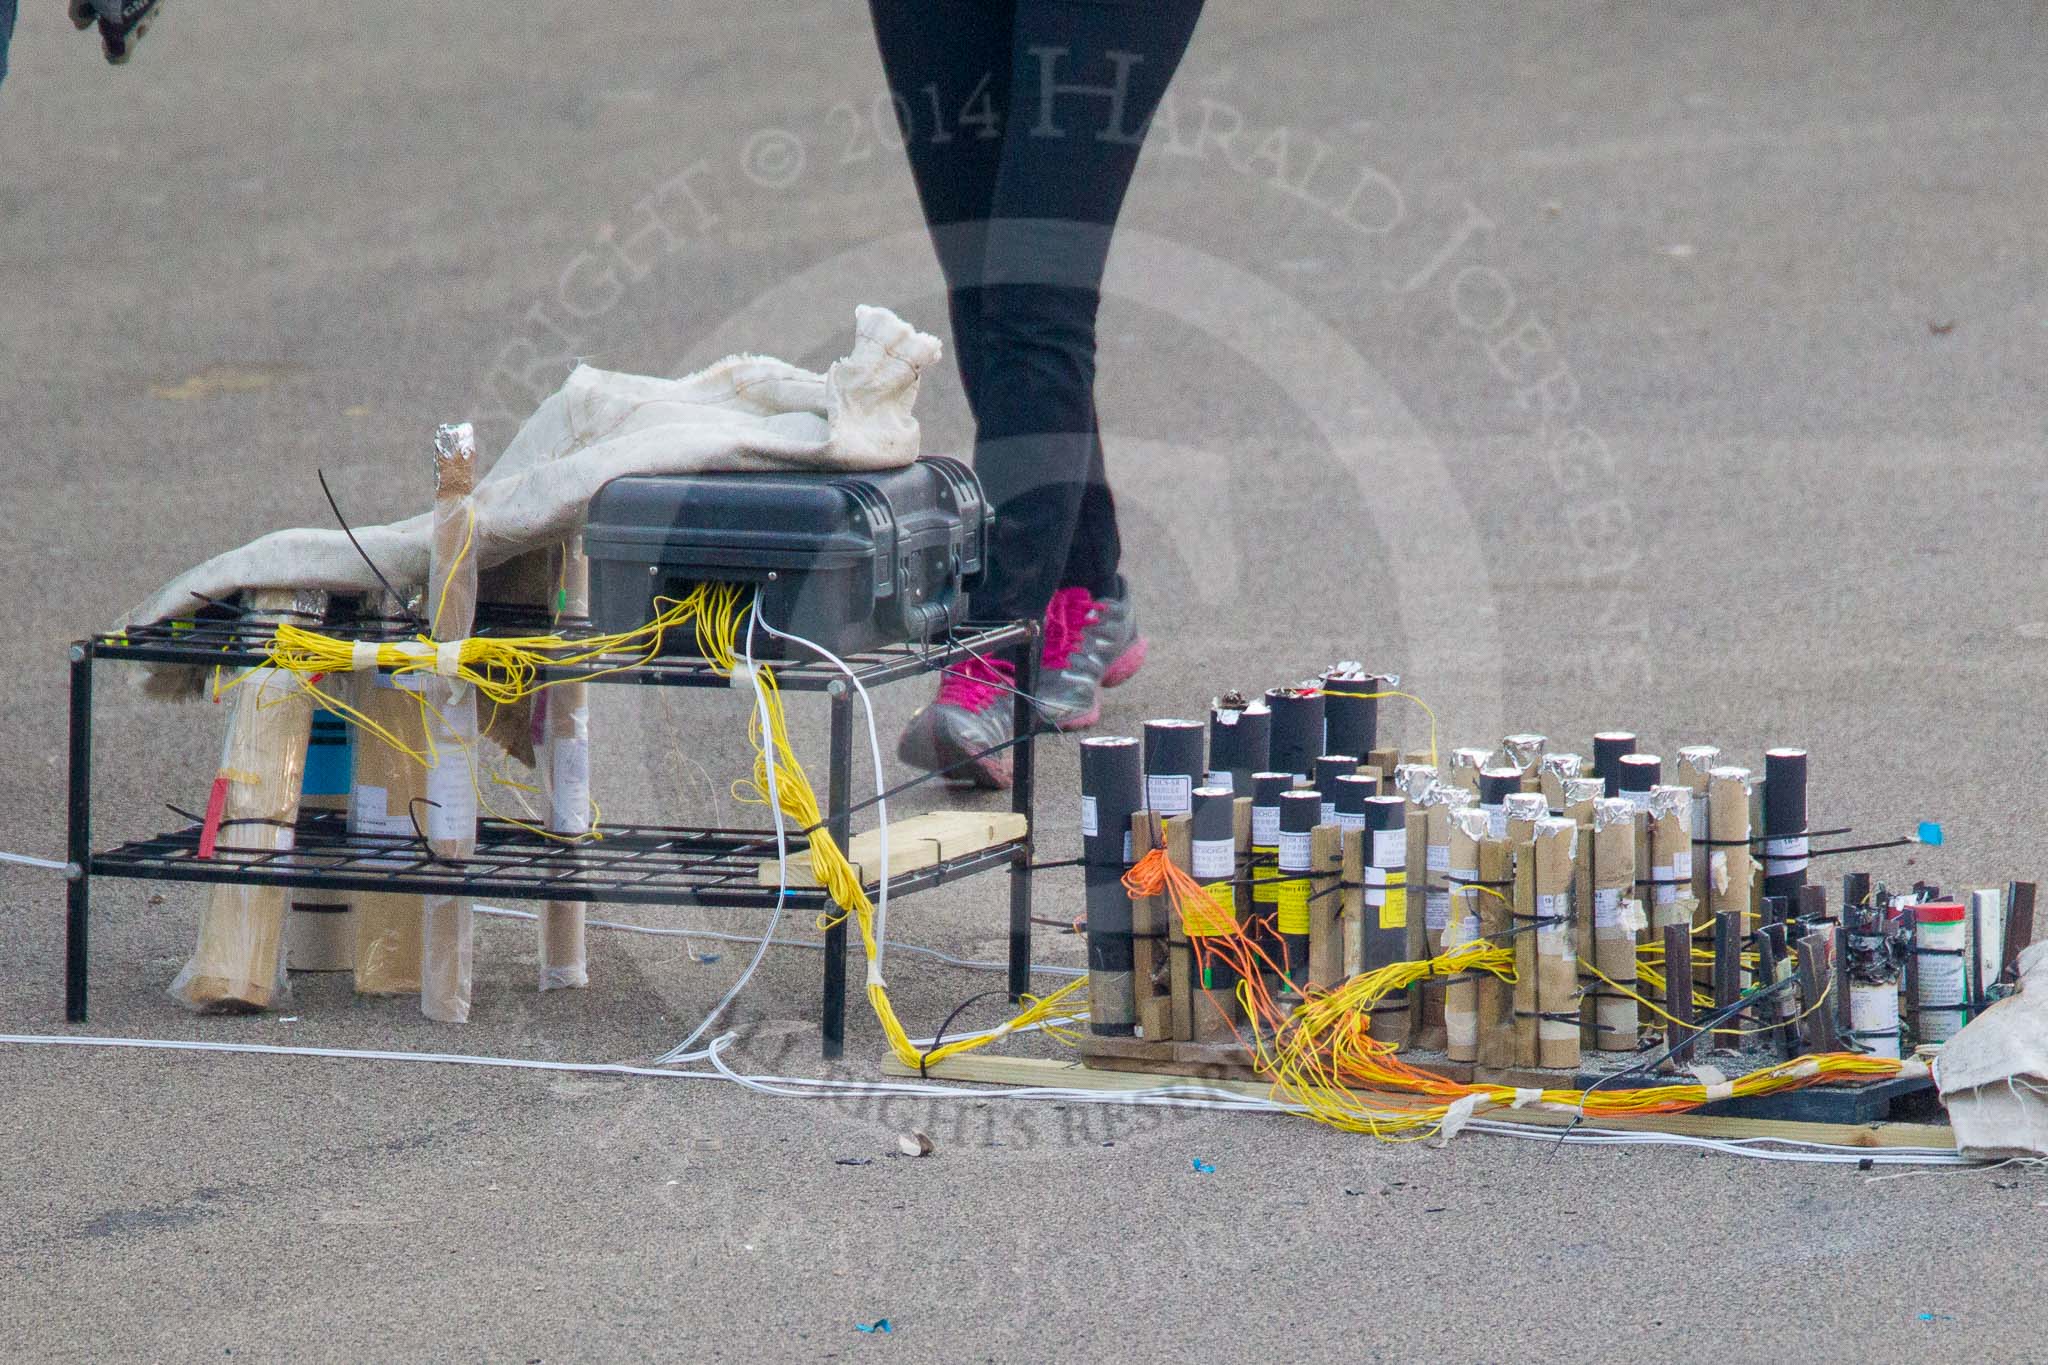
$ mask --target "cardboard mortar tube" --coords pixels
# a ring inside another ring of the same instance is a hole
[[[546,709],[546,747],[548,767],[549,832],[570,838],[587,834],[591,828],[590,745],[587,682],[577,679],[559,682],[542,694]],[[543,905],[539,922],[539,990],[587,987],[586,906],[583,901],[549,901]],[[580,535],[567,540],[558,552],[560,569],[556,617],[586,617],[589,609],[589,567]]]
[[[1704,850],[1709,864],[1709,909],[1714,912],[1732,910],[1740,913],[1744,938],[1756,928],[1752,891],[1754,864],[1748,841],[1752,834],[1750,793],[1751,771],[1742,767],[1726,766],[1713,769],[1710,775],[1709,800],[1709,843]]]
[[[1538,975],[1538,1065],[1547,1068],[1577,1068],[1582,1057],[1579,1021],[1573,1017],[1580,1009],[1572,887],[1579,826],[1573,819],[1548,816],[1537,824],[1534,840]]]
[[[1646,918],[1635,896],[1635,812],[1628,801],[1618,798],[1603,798],[1595,803],[1593,818],[1593,927],[1596,964],[1602,973],[1618,985],[1637,991],[1637,932]],[[1603,983],[1596,1007],[1596,1046],[1603,1050],[1633,1051],[1637,1047],[1639,1023],[1637,1001],[1614,992]]]
[[[411,860],[411,841],[415,838],[414,803],[425,796],[426,769],[420,761],[365,730],[359,735],[348,822],[351,836],[377,836],[393,863]],[[354,986],[358,993],[370,995],[418,994],[421,981],[423,897],[411,893],[373,892],[356,896]],[[417,686],[418,674],[399,679],[383,673],[357,674],[353,704],[369,720],[417,753],[426,750],[427,734]]]
[[[1426,809],[1426,841],[1423,884],[1425,888],[1422,921],[1426,957],[1434,958],[1444,953],[1451,916],[1451,895],[1447,881],[1451,868],[1450,850],[1453,810],[1471,806],[1471,793],[1441,783],[1431,791]],[[1445,1029],[1446,986],[1434,980],[1421,985],[1421,1021],[1415,1045],[1424,1049],[1443,1050],[1448,1042]],[[1476,847],[1471,870],[1476,876]]]
[[[293,848],[313,706],[296,674],[263,665],[248,671],[233,691],[222,760],[214,782],[222,795],[219,847],[266,852]],[[286,993],[285,932],[289,893],[284,887],[218,883],[208,888],[193,954],[170,986],[172,996],[195,1010],[257,1010],[275,1007]],[[273,624],[289,613],[325,613],[327,593],[266,589],[248,594],[252,614]]]
[[[1672,922],[1691,926],[1692,842],[1691,791],[1680,785],[1660,785],[1652,789],[1650,806],[1651,888],[1653,899],[1650,912],[1652,930],[1660,931]]]
[[[1446,953],[1482,936],[1482,922],[1478,903],[1483,892],[1469,884],[1481,879],[1480,845],[1487,833],[1488,815],[1473,804],[1449,809],[1446,880],[1453,888],[1448,896],[1447,921],[1442,947]],[[1448,982],[1444,991],[1447,1058],[1453,1061],[1473,1062],[1478,1058],[1478,977],[1468,976]]]
[[[436,437],[436,482],[426,609],[434,640],[445,644],[467,638],[474,628],[479,548],[472,543],[475,518],[472,496],[478,466],[473,432],[467,423],[440,428]],[[428,724],[438,759],[426,774],[428,799],[423,820],[435,856],[460,862],[474,853],[476,834],[477,694],[468,682],[436,673],[423,679],[421,693],[428,703]],[[467,896],[433,895],[424,898],[421,1012],[439,1022],[468,1022],[473,978],[473,906]]]
[[[1583,1002],[1579,1010],[1582,1049],[1596,1046],[1596,1005],[1601,987],[1590,970],[1596,959],[1593,926],[1593,812],[1604,785],[1597,778],[1566,778],[1561,789],[1563,818],[1571,820],[1579,832],[1574,842],[1573,871],[1573,936]]]

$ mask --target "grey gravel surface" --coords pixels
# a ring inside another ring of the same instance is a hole
[[[1576,748],[1598,727],[1635,726],[1652,748],[1709,740],[1754,763],[1767,743],[1813,749],[1817,816],[1874,838],[1940,818],[1948,848],[1869,860],[1881,877],[1981,886],[2043,871],[2036,727],[2048,676],[2038,377],[2048,359],[2041,12],[2034,6],[1338,4],[1211,5],[1133,191],[1102,322],[1102,410],[1153,660],[1105,709],[1112,730],[1354,656],[1395,671],[1442,716],[1445,746],[1534,728]],[[1290,1121],[957,1103],[774,1100],[718,1084],[344,1061],[0,1047],[0,1352],[11,1358],[577,1359],[1638,1358],[1648,1355],[1868,1361],[2036,1356],[2048,1187],[2034,1172],[1869,1174],[1643,1148],[1565,1151],[1489,1138],[1395,1148]],[[173,7],[129,69],[110,71],[44,0],[24,14],[0,104],[0,530],[5,849],[54,856],[63,844],[63,646],[197,559],[278,526],[323,522],[316,467],[359,521],[417,509],[432,424],[466,415],[497,445],[570,359],[671,374],[741,347],[824,363],[843,347],[856,301],[883,302],[943,334],[943,311],[860,5],[596,4]],[[536,997],[525,926],[485,927],[475,1021],[456,1031],[308,978],[287,1016],[195,1020],[162,994],[191,942],[190,890],[105,884],[95,920],[94,1034],[645,1061],[688,1033],[745,960],[741,944],[595,935],[591,991]],[[738,699],[603,694],[600,794],[613,818],[731,819]],[[218,711],[153,707],[107,680],[99,761],[101,837],[135,835],[201,795],[218,750]],[[0,869],[0,1030],[61,1032],[61,887],[48,873]],[[776,950],[738,1007],[747,1068],[815,1076],[816,953]],[[1001,888],[980,881],[901,906],[895,933],[957,954],[1000,955]],[[898,957],[890,981],[914,1030],[1000,979]],[[1049,744],[1041,832],[1055,853],[1074,839],[1072,749]],[[928,448],[960,449],[970,429],[950,370],[926,394]],[[857,1008],[844,1075],[873,1076],[880,1033]],[[744,932],[756,918],[642,912],[647,921]],[[885,742],[919,698],[906,686],[881,699]],[[907,1127],[935,1136],[932,1160],[887,1155]],[[1045,876],[1048,913],[1076,905],[1071,873]],[[1041,931],[1042,959],[1077,964],[1075,940]]]

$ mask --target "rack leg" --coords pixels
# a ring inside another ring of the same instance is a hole
[[[1014,657],[1017,694],[1013,699],[1014,733],[1021,738],[1013,752],[1012,810],[1033,820],[1035,797],[1035,746],[1039,717],[1030,696],[1036,692],[1039,676],[1040,641],[1035,630],[1018,648]],[[1030,990],[1032,962],[1031,929],[1034,830],[1028,822],[1025,839],[1013,854],[1010,871],[1010,915],[1008,989],[1014,1003]]]
[[[70,652],[69,779],[68,798],[66,985],[66,1017],[71,1023],[85,1022],[87,1015],[89,879],[91,848],[90,818],[92,742],[92,655],[90,643],[73,645]]]
[[[830,834],[843,851],[850,844],[850,822],[853,719],[851,690],[842,682],[835,681],[827,690],[830,701],[830,731],[826,809]],[[846,925],[843,917],[826,931],[821,1022],[822,1054],[828,1061],[842,1057],[844,1045],[846,990]]]

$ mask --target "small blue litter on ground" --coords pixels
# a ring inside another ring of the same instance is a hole
[[[1923,1311],[1917,1315],[1919,1322],[1954,1321],[1952,1315],[1938,1314]]]
[[[1944,838],[1942,826],[1938,822],[1924,821],[1919,824],[1916,837],[1918,842],[1924,845],[1939,846],[1943,844]]]
[[[884,1317],[871,1324],[863,1323],[856,1323],[856,1329],[860,1332],[866,1334],[890,1334],[893,1330],[890,1319]]]
[[[1191,1163],[1194,1173],[1212,1173],[1216,1170],[1213,1165],[1199,1158],[1193,1158]]]

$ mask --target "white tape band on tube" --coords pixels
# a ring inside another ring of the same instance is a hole
[[[462,641],[439,642],[435,647],[434,672],[439,676],[452,679],[458,677]]]
[[[378,664],[378,654],[380,646],[376,642],[364,641],[356,641],[351,644],[350,661],[350,671],[358,673],[376,671]]]

